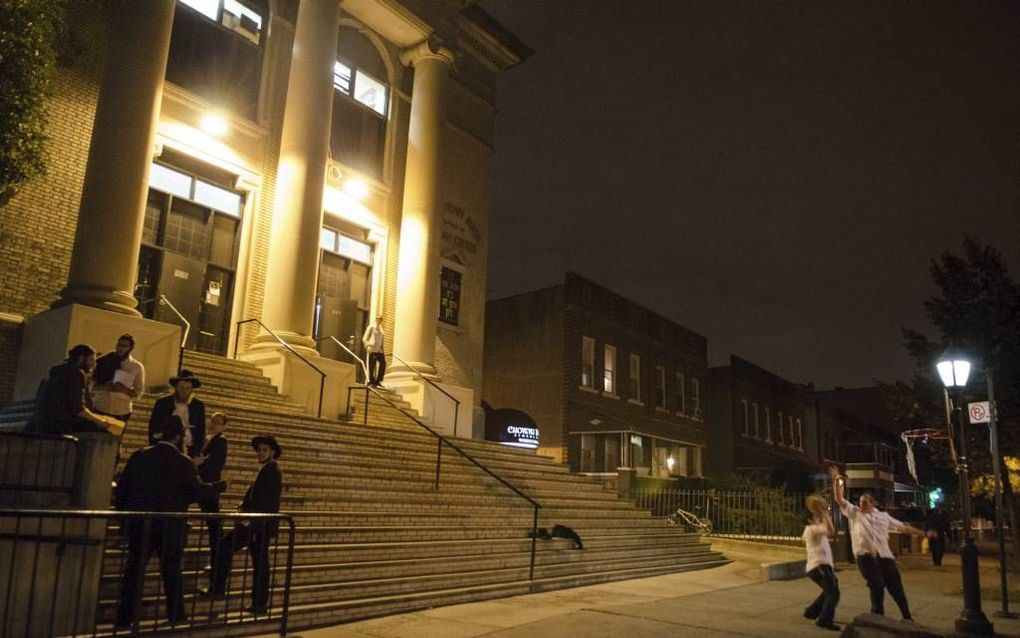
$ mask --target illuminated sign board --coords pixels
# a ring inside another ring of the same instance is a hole
[[[486,439],[513,447],[534,450],[539,448],[540,431],[533,419],[522,411],[506,408],[494,410],[488,410],[486,416]]]

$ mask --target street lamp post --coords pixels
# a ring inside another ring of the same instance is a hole
[[[970,371],[971,365],[969,361],[959,358],[945,357],[937,363],[937,370],[947,391],[954,389],[953,406],[959,413],[959,436],[958,475],[963,522],[962,529],[963,536],[960,548],[964,601],[964,608],[955,623],[957,631],[966,635],[981,636],[994,636],[993,626],[982,611],[978,558],[978,551],[973,541],[971,530],[972,520],[965,426],[966,416],[962,407],[962,389],[966,384]]]

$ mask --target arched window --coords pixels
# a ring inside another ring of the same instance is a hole
[[[376,48],[365,35],[350,27],[339,27],[337,60],[334,69],[334,94],[330,149],[332,158],[377,179],[382,179],[386,129],[390,97],[386,67]]]
[[[256,119],[261,72],[262,53],[268,14],[264,0],[178,0],[174,18],[166,75],[167,80],[204,98],[218,106],[251,119]]]

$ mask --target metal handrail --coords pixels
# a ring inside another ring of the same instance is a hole
[[[254,322],[260,326],[286,349],[297,357],[304,363],[320,375],[320,382],[317,417],[322,418],[322,411],[324,388],[326,373],[312,363],[287,343],[273,331],[266,326],[262,321],[256,318],[250,318],[242,320],[236,322],[233,358],[237,359],[241,325]]]
[[[391,352],[391,356],[403,364],[409,370],[453,401],[455,405],[455,413],[453,435],[457,437],[457,429],[459,418],[459,410],[461,402],[432,380],[426,377],[411,365],[396,354]]]
[[[147,538],[152,520],[195,520],[278,521],[287,525],[286,562],[279,620],[281,637],[286,636],[290,609],[290,591],[292,583],[293,561],[296,532],[293,516],[279,513],[241,513],[154,512],[144,511],[110,510],[12,509],[0,509],[0,518],[31,519],[61,519],[65,521],[59,534],[40,534],[22,533],[18,524],[12,533],[3,533],[0,537],[15,544],[21,541],[55,544],[59,547],[78,544],[96,545],[96,541],[75,537],[80,534],[67,532],[66,519],[105,520],[109,522],[143,519]],[[30,601],[35,601],[35,566],[38,562],[39,552],[35,549]],[[136,616],[128,633],[135,636],[139,629],[139,620]],[[31,629],[31,606],[27,615],[27,630]],[[10,592],[13,568],[6,583]],[[84,581],[79,577],[78,586],[80,595]],[[75,612],[75,626],[78,618],[76,605]],[[194,601],[190,617],[194,618]],[[96,636],[95,627],[91,635]],[[272,569],[276,571],[275,560]],[[114,636],[119,633],[114,628]]]
[[[539,510],[543,507],[536,501],[483,465],[473,457],[447,438],[437,432],[413,415],[407,412],[373,387],[366,385],[364,388],[366,392],[366,416],[367,414],[367,400],[368,392],[372,392],[379,398],[405,416],[437,439],[437,458],[436,467],[435,490],[439,490],[440,480],[442,445],[447,445],[471,463],[509,489],[519,497],[527,501],[533,508],[533,523],[531,537],[532,541],[529,574],[529,579],[534,580],[534,572]]]
[[[365,376],[366,384],[369,377],[369,371],[363,360],[359,357],[349,348],[334,335],[331,335],[326,337],[322,337],[316,340],[316,344],[326,340],[331,340],[333,341],[351,355],[354,360],[358,361],[362,369]]]
[[[177,316],[185,325],[185,328],[179,348],[178,367],[177,372],[179,375],[183,367],[183,361],[188,337],[190,332],[191,324],[164,294],[159,294],[160,303],[165,303]]]

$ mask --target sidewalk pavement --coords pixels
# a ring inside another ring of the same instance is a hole
[[[736,562],[718,568],[432,609],[299,633],[305,638],[516,638],[636,638],[682,637],[700,638],[834,636],[839,634],[821,629],[802,617],[803,610],[820,591],[809,579],[761,582],[758,562]],[[926,556],[901,558],[900,567],[915,621],[925,626],[948,634],[962,607],[958,557],[950,556],[942,568],[935,568]],[[869,609],[868,591],[854,565],[836,567],[842,594],[835,621],[842,626]],[[983,608],[1001,636],[1020,636],[1020,620],[1005,620],[992,616],[999,602],[987,601]],[[982,562],[982,583],[986,588],[998,581],[993,561]],[[896,606],[887,595],[886,608],[889,617],[898,618]]]

